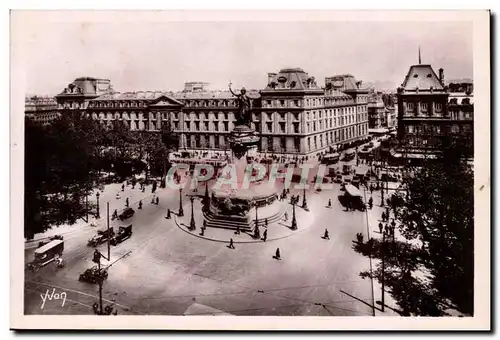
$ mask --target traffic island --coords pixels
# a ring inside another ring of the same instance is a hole
[[[188,234],[199,238],[211,241],[229,243],[230,239],[235,243],[255,243],[268,242],[289,237],[297,234],[309,228],[314,222],[314,214],[309,211],[305,211],[301,209],[295,209],[295,214],[297,225],[297,229],[292,229],[292,218],[293,216],[292,205],[286,203],[284,217],[277,221],[268,224],[266,229],[266,225],[259,225],[258,235],[260,233],[260,238],[255,238],[255,230],[249,231],[240,230],[239,233],[233,229],[213,228],[209,226],[202,230],[205,219],[202,210],[202,201],[196,198],[193,202],[193,207],[191,210],[191,203],[185,204],[183,208],[186,213],[181,217],[176,214],[173,214],[174,221],[179,228]],[[267,237],[266,241],[263,240],[264,234],[267,229]],[[191,211],[193,211],[194,227],[193,227]]]

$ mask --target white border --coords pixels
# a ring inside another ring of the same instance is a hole
[[[10,236],[11,264],[10,325],[14,328],[37,329],[129,329],[270,330],[350,330],[464,329],[490,329],[490,146],[490,85],[489,12],[485,11],[297,11],[273,11],[269,12],[255,11],[206,11],[132,12],[113,12],[113,20],[141,20],[146,21],[167,20],[198,21],[202,20],[249,21],[328,21],[332,20],[351,21],[450,21],[473,20],[474,44],[475,128],[475,269],[475,316],[471,318],[461,318],[339,317],[245,317],[125,316],[108,317],[86,316],[23,316],[23,309],[23,207],[23,159],[24,139],[23,131],[24,105],[24,75],[19,61],[23,53],[16,44],[15,35],[24,25],[18,21],[11,21],[11,126],[11,232]],[[87,21],[90,12],[54,12],[43,13],[59,20],[78,20],[85,16]],[[94,17],[89,21],[109,20],[109,13],[93,12]],[[27,12],[23,22],[36,21],[37,17]],[[478,190],[484,184],[484,190]]]

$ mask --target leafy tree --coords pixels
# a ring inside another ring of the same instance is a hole
[[[91,178],[91,166],[93,162],[89,132],[93,125],[85,118],[80,117],[76,118],[71,115],[63,114],[47,127],[36,125],[29,121],[25,123],[25,214],[25,236],[29,239],[37,233],[44,231],[52,226],[67,223],[73,223],[79,218],[87,214],[87,205],[85,199],[92,187]]]
[[[397,302],[404,315],[427,315],[432,316],[445,315],[447,309],[454,309],[468,315],[473,315],[474,243],[474,217],[473,172],[470,166],[466,163],[462,147],[458,145],[449,145],[437,159],[429,159],[421,167],[405,172],[403,183],[407,190],[407,195],[392,196],[391,205],[396,214],[398,231],[405,237],[405,242],[396,240],[387,242],[372,240],[369,247],[366,242],[355,242],[354,249],[365,255],[380,259],[384,257],[384,270],[382,270],[382,263],[378,263],[374,271],[360,273],[364,277],[372,277],[380,281],[384,280],[387,290]]]

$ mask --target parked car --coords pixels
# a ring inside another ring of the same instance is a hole
[[[128,218],[132,217],[135,213],[135,212],[131,207],[127,208],[119,215],[119,219],[122,220],[128,219]]]

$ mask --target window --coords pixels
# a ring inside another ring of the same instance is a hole
[[[414,126],[410,125],[406,128],[408,128],[408,133],[414,133]]]
[[[200,130],[200,126],[199,122],[196,121],[195,124],[195,131],[199,131]]]
[[[191,130],[191,125],[189,121],[186,121],[186,130],[189,131]]]
[[[421,103],[421,107],[422,111],[427,111],[428,107],[427,103]]]
[[[440,103],[436,103],[435,106],[436,111],[441,111],[442,109],[442,104]]]
[[[292,132],[296,133],[299,133],[299,123],[293,123],[293,129],[294,131]]]
[[[406,104],[407,110],[412,111],[414,110],[414,103],[408,102]]]
[[[272,132],[272,122],[267,122],[266,124],[267,132]]]
[[[219,131],[218,121],[214,121],[213,123],[214,127],[214,131]]]
[[[294,138],[294,143],[295,151],[300,151],[300,139],[298,138]]]
[[[285,106],[285,101],[284,100],[280,100],[280,106],[283,107]]]
[[[204,131],[209,131],[209,122],[204,122]]]
[[[227,112],[225,112],[224,115],[224,119],[227,120],[229,119],[229,116]]]
[[[224,131],[229,131],[229,123],[228,122],[224,122]]]
[[[281,123],[280,121],[279,125],[280,129],[280,133],[285,133],[285,123]]]

